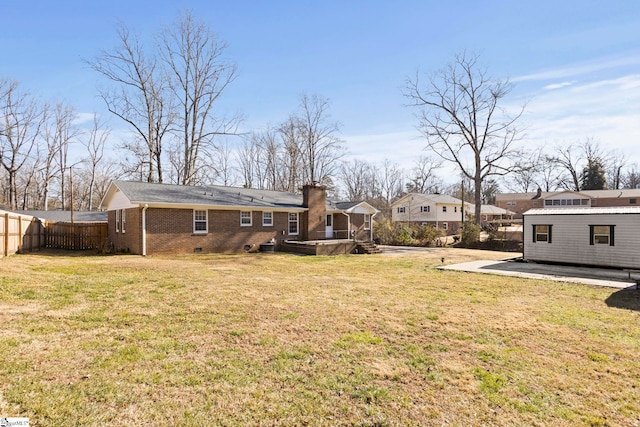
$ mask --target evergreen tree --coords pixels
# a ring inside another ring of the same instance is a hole
[[[600,190],[607,189],[607,185],[605,173],[605,169],[601,160],[597,159],[589,159],[587,166],[583,170],[581,177],[581,183],[580,190]]]

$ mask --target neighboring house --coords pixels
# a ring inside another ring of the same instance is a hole
[[[639,248],[640,236],[640,207],[599,207],[589,209],[565,206],[564,208],[552,209],[540,208],[527,211],[523,216],[523,229],[524,233],[523,256],[525,260],[536,261],[636,269],[640,268],[640,252]]]
[[[293,193],[221,186],[183,186],[124,181],[112,181],[109,186],[100,207],[108,211],[108,235],[116,251],[138,254],[206,252],[234,253],[257,250],[262,244],[272,242],[279,251],[287,241],[312,241],[334,239],[371,241],[372,237],[371,220],[378,210],[364,202],[345,204],[326,200],[326,187],[315,185],[305,185],[302,195]]]
[[[16,212],[32,216],[44,221],[71,223],[72,215],[71,211],[51,210],[26,210]],[[84,223],[100,223],[107,222],[107,213],[99,211],[75,211],[73,214],[73,222]]]
[[[463,201],[449,195],[435,194],[409,193],[392,204],[392,222],[410,222],[433,226],[444,231],[448,235],[458,234],[463,218]],[[513,218],[513,212],[490,205],[481,205],[481,224],[485,225],[490,222],[496,222]],[[474,214],[476,205],[464,202],[464,214],[465,218]]]
[[[640,206],[640,189],[600,190],[568,191],[542,192],[539,188],[537,192],[521,193],[505,193],[496,195],[496,206],[515,212],[520,218],[524,212],[531,209],[542,208],[591,207],[613,207]]]

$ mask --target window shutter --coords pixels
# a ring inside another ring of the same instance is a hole
[[[548,225],[548,243],[551,244],[552,242],[552,225]]]
[[[615,227],[616,226],[612,225],[610,227],[610,237],[609,242],[610,240],[610,246],[614,246],[614,231]]]
[[[591,225],[589,226],[590,230],[590,245],[594,245],[594,225]]]
[[[533,241],[535,244],[536,240],[536,225],[532,225],[532,229],[533,233],[532,232],[533,237]]]

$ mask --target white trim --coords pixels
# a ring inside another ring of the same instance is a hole
[[[273,226],[273,222],[274,218],[273,212],[269,211],[263,211],[262,214],[262,226],[265,227],[269,227]],[[265,215],[268,214],[270,215],[269,218],[270,223],[266,223],[265,220]]]
[[[121,211],[121,226],[120,228],[122,233],[124,234],[126,231],[126,211],[127,210],[123,209]]]
[[[208,232],[208,210],[202,209],[193,209],[193,234],[207,234]],[[205,229],[203,230],[196,230],[196,223],[201,223],[204,221],[205,225]],[[196,212],[204,212],[205,216],[204,220],[201,218],[197,220],[196,219]]]
[[[145,205],[142,210],[142,256],[146,256],[147,255],[146,228],[146,212],[148,208],[148,205]]]
[[[299,235],[299,213],[297,212],[289,212],[287,217],[288,219],[288,226],[287,230],[289,235]],[[296,225],[296,230],[295,232],[291,232],[291,226],[294,222]],[[291,215],[295,215],[295,220],[291,220]]]
[[[243,227],[248,227],[252,226],[252,211],[242,210],[240,212],[240,226]],[[247,219],[248,217],[249,222],[247,223],[243,221]],[[243,214],[248,214],[248,216],[247,216]]]

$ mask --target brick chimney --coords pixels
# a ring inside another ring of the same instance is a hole
[[[325,238],[326,226],[325,227],[326,215],[326,187],[316,183],[303,185],[303,207],[308,208],[306,219],[302,221],[303,224],[301,229],[302,233],[301,239],[306,240],[316,240]]]

